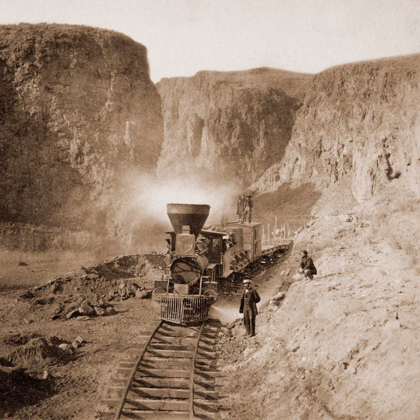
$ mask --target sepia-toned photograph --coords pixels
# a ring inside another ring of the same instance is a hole
[[[130,420],[420,420],[420,0],[0,0],[0,420]]]

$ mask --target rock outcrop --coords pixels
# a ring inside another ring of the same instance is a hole
[[[280,160],[291,137],[296,112],[300,107],[312,76],[265,68],[234,72],[199,72],[193,77],[163,79],[157,85],[162,100],[165,137],[158,165],[158,176],[163,177],[185,174],[193,174],[204,173],[212,179],[220,180],[235,179],[246,186],[257,179],[269,167]]]
[[[2,198],[0,205],[0,221],[26,223],[70,229],[117,233],[113,229],[113,216],[124,203],[124,199],[115,194],[121,190],[124,177],[128,170],[150,173],[155,171],[163,139],[163,128],[160,99],[156,88],[150,79],[146,48],[124,35],[110,31],[79,26],[41,24],[37,25],[20,24],[0,27],[0,194]]]
[[[274,191],[285,182],[301,183],[310,182],[321,188],[336,182],[348,175],[352,177],[352,195],[359,201],[367,200],[380,191],[383,187],[397,178],[403,178],[415,193],[420,196],[420,54],[406,57],[393,58],[350,64],[333,68],[320,73],[315,78],[302,106],[297,115],[292,138],[282,159],[270,168],[253,187],[263,192]]]

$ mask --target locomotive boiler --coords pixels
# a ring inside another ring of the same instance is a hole
[[[217,293],[207,286],[205,271],[210,263],[205,255],[207,249],[203,248],[203,242],[198,243],[198,237],[207,219],[210,209],[210,205],[176,204],[167,204],[167,213],[174,230],[166,233],[170,236],[167,241],[169,254],[169,271],[161,281],[155,282],[155,288],[154,295],[160,303],[160,317],[165,320],[182,324],[206,320],[211,304],[217,300]]]

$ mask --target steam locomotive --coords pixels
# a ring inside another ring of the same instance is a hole
[[[203,321],[207,319],[210,306],[217,301],[219,289],[222,284],[236,277],[240,277],[249,266],[257,263],[263,257],[287,248],[287,244],[263,245],[262,236],[262,225],[258,223],[248,223],[230,222],[225,226],[213,226],[203,229],[210,211],[210,205],[176,204],[167,204],[167,213],[174,230],[167,233],[168,257],[168,269],[161,281],[155,281],[153,296],[155,300],[160,301],[160,315],[161,319],[181,324],[185,324]]]

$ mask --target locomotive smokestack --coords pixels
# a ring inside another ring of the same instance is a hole
[[[167,204],[167,213],[176,234],[182,233],[182,226],[189,226],[191,233],[197,237],[204,225],[208,217],[210,209],[209,205],[181,204]]]

